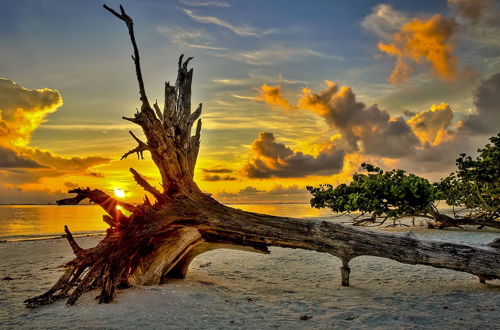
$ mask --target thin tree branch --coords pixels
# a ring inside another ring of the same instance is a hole
[[[127,218],[120,210],[117,206],[123,207],[126,210],[130,212],[134,212],[138,210],[134,205],[117,200],[113,198],[104,192],[100,190],[96,189],[91,190],[88,186],[86,189],[78,188],[73,189],[68,191],[70,193],[75,193],[78,195],[72,198],[64,199],[55,202],[59,205],[76,205],[82,200],[86,198],[90,199],[94,203],[99,205],[112,217],[118,222],[122,219]]]
[[[165,200],[165,196],[157,189],[153,186],[142,176],[134,169],[130,167],[130,172],[134,175],[134,179],[140,186],[144,188],[144,190],[152,194],[156,199],[158,202]]]
[[[124,21],[128,29],[132,45],[133,45],[134,54],[132,57],[133,61],[134,61],[139,88],[140,98],[143,108],[145,107],[149,108],[150,106],[147,97],[141,71],[139,52],[135,38],[133,26],[133,22],[132,18],[128,16],[125,12],[124,8],[120,5],[121,14],[117,13],[116,11],[104,4],[103,7],[115,16],[121,20]]]
[[[141,126],[141,124],[136,118],[132,118],[123,116],[122,119],[129,121],[133,123]]]
[[[75,240],[67,225],[65,225],[64,228],[64,230],[66,234],[66,238],[68,241],[73,251],[77,257],[81,255],[84,251],[84,249],[80,247],[76,241]]]
[[[124,154],[121,158],[121,160],[122,160],[128,157],[130,154],[137,153],[138,157],[138,159],[144,159],[143,152],[147,150],[149,150],[149,146],[138,138],[136,137],[132,131],[129,131],[129,132],[134,139],[138,144],[139,145],[135,148],[130,150]]]
[[[159,120],[163,122],[163,116],[161,111],[157,102],[157,99],[153,105],[156,112],[156,114]]]
[[[171,124],[170,121],[171,118],[175,112],[176,104],[177,91],[175,86],[171,86],[169,82],[165,82],[165,90],[164,111],[163,115],[164,121],[164,125]]]
[[[191,128],[194,123],[200,116],[202,112],[202,103],[200,103],[195,111],[192,113],[190,115],[188,123],[188,134],[190,134]]]
[[[202,124],[202,120],[198,118],[195,134],[194,136],[190,137],[190,151],[189,162],[191,175],[195,176],[194,175],[194,171],[196,164],[199,151],[200,143],[201,130]]]

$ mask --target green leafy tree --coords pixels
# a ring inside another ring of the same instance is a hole
[[[376,223],[377,219],[381,219],[380,225],[388,219],[396,220],[403,217],[426,216],[435,211],[433,203],[436,199],[436,195],[433,185],[426,179],[399,169],[384,171],[370,164],[363,163],[362,167],[367,173],[355,173],[351,182],[347,184],[341,184],[335,187],[329,184],[324,184],[317,187],[308,186],[307,189],[312,193],[311,205],[316,208],[329,208],[333,211],[342,214],[359,213],[354,217],[355,225],[368,222]],[[369,218],[363,218],[368,214]]]
[[[317,187],[308,186],[307,188],[313,196],[311,200],[311,206],[318,208],[329,208],[334,212],[341,214],[348,214],[352,216],[354,224],[363,224],[370,223],[381,225],[389,219],[395,220],[405,217],[423,217],[433,219],[435,224],[441,228],[452,226],[469,225],[489,226],[500,228],[499,214],[500,210],[500,134],[489,139],[492,144],[488,144],[483,148],[478,150],[479,156],[475,159],[462,153],[457,160],[457,170],[445,178],[436,183],[432,184],[426,179],[399,169],[384,171],[370,164],[363,163],[362,167],[367,173],[355,173],[351,182],[347,184],[341,184],[334,187],[330,184],[324,184]],[[443,200],[454,209],[454,217],[440,213],[436,206],[439,200]],[[464,216],[456,212],[456,206],[470,212]]]
[[[439,193],[439,198],[445,200],[447,204],[455,208],[461,208],[469,212],[468,218],[473,218],[487,220],[495,220],[499,218],[500,214],[500,133],[488,139],[491,141],[484,148],[478,149],[478,155],[475,159],[465,154],[461,154],[457,161],[457,171],[453,172],[447,177],[435,184],[435,188]]]

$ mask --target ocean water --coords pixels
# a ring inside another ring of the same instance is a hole
[[[102,221],[102,217],[105,213],[98,205],[59,206],[55,205],[0,205],[0,241],[11,241],[44,239],[58,237],[64,233],[63,226],[67,224],[74,236],[93,235],[104,233],[108,225]],[[320,210],[312,208],[309,204],[232,204],[231,207],[239,208],[248,211],[281,216],[300,217],[313,217],[332,216],[329,210]]]

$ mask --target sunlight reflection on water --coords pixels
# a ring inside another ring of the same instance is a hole
[[[64,225],[68,225],[71,231],[76,235],[102,233],[105,231],[108,225],[102,221],[102,216],[104,212],[99,206],[93,205],[64,206],[48,205],[0,205],[0,240],[13,240],[36,239],[59,236],[63,233]],[[232,204],[228,206],[252,212],[262,213],[279,216],[300,217],[310,217],[327,216],[332,214],[327,210],[320,210],[311,208],[309,204]]]

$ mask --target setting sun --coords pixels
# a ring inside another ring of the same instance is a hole
[[[125,190],[121,188],[116,187],[114,188],[113,188],[115,196],[122,198],[125,197]]]

